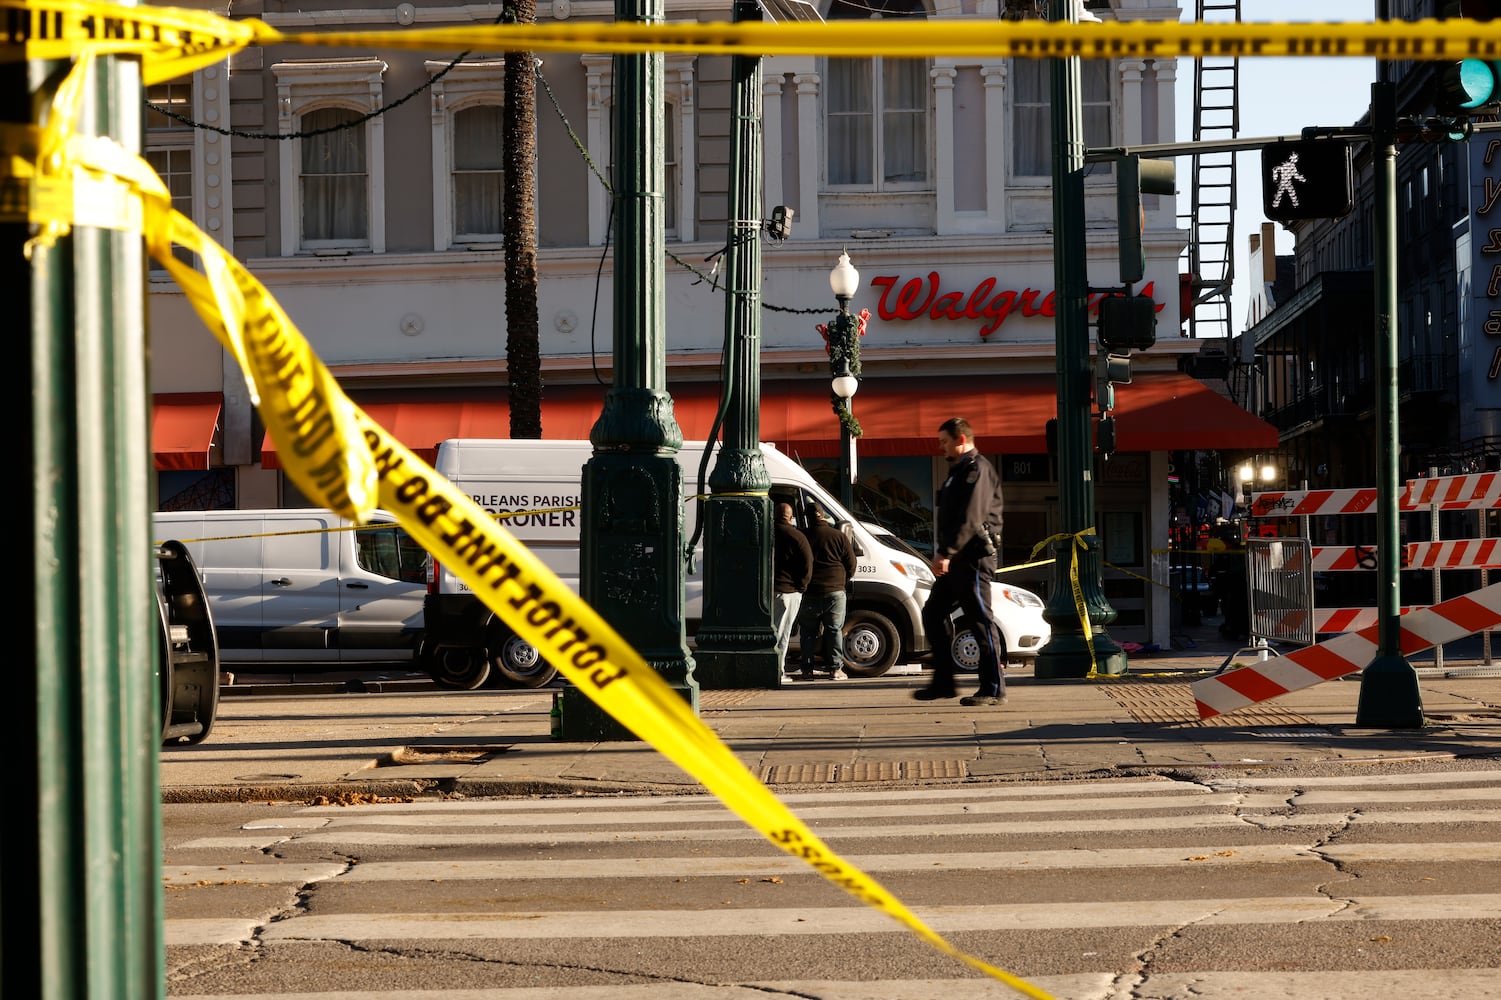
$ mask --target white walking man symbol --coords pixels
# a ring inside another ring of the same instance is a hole
[[[1299,204],[1297,193],[1293,185],[1294,181],[1303,182],[1307,180],[1297,169],[1298,152],[1291,152],[1287,160],[1272,169],[1271,176],[1277,186],[1272,204],[1273,208],[1279,207],[1285,193],[1292,206],[1296,208]]]

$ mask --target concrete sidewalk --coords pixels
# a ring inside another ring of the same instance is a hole
[[[1028,668],[1007,668],[1009,703],[998,708],[962,708],[957,701],[916,702],[911,693],[927,682],[920,665],[903,666],[880,678],[788,684],[777,690],[702,691],[699,715],[759,779],[776,789],[826,784],[903,784],[1089,777],[1208,767],[1253,768],[1317,763],[1501,757],[1501,669],[1450,656],[1440,671],[1431,656],[1415,657],[1426,725],[1419,730],[1357,728],[1358,674],[1199,723],[1189,682],[1216,670],[1238,646],[1199,628],[1192,648],[1132,658],[1130,672],[1122,679],[1043,681]],[[161,783],[165,802],[284,800],[368,801],[370,797],[703,791],[701,786],[645,742],[561,743],[549,738],[550,689],[448,692],[411,677],[363,683],[364,691],[339,693],[342,682],[291,687],[242,674],[221,698],[219,716],[208,739],[199,745],[162,748]]]

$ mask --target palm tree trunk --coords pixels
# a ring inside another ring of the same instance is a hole
[[[506,310],[506,343],[511,439],[538,439],[542,437],[538,310],[535,199],[536,181],[536,130],[534,56],[529,52],[506,53],[504,110],[503,115],[505,177],[504,208]],[[507,0],[508,20],[521,24],[535,24],[535,0]]]

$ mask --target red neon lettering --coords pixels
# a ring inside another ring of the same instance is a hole
[[[1001,327],[1019,306],[1022,317],[1056,318],[1057,294],[1027,287],[1020,290],[1006,289],[996,293],[997,278],[984,278],[968,293],[941,290],[941,276],[934,270],[924,278],[913,278],[903,282],[899,275],[884,275],[873,278],[871,284],[881,290],[876,313],[883,320],[915,321],[923,318],[958,321],[984,321],[978,332],[982,338],[988,337]],[[1087,296],[1087,307],[1091,313],[1097,312],[1101,293]],[[1154,298],[1154,282],[1147,282],[1139,294]],[[1155,308],[1160,314],[1166,307],[1166,303],[1156,301]]]
[[[884,276],[873,279],[872,284],[883,289],[877,308],[877,315],[884,320],[914,320],[919,318],[927,308],[932,296],[931,290],[921,304],[914,306],[918,296],[922,291],[922,279],[913,279],[907,282],[895,295],[894,299],[888,304],[888,297],[899,278],[895,276]],[[938,277],[935,271],[929,276],[936,290]]]

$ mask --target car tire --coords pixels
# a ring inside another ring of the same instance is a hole
[[[956,628],[951,645],[951,654],[956,670],[963,672],[977,672],[979,663],[979,644],[973,631],[969,625],[965,624]],[[997,652],[998,661],[1003,668],[1008,662],[1005,636],[997,629],[996,635],[999,646]]]
[[[492,620],[489,631],[491,642],[489,648],[492,668],[503,678],[516,686],[535,688],[547,685],[557,676],[556,668],[546,661],[534,646],[512,632],[500,622]]]
[[[423,667],[437,686],[450,690],[467,691],[476,689],[483,685],[490,675],[490,663],[483,649],[464,647],[443,647],[424,653]]]
[[[884,675],[896,662],[901,649],[900,634],[890,619],[875,611],[856,609],[848,613],[843,629],[845,648],[845,672],[851,676],[874,677]]]

